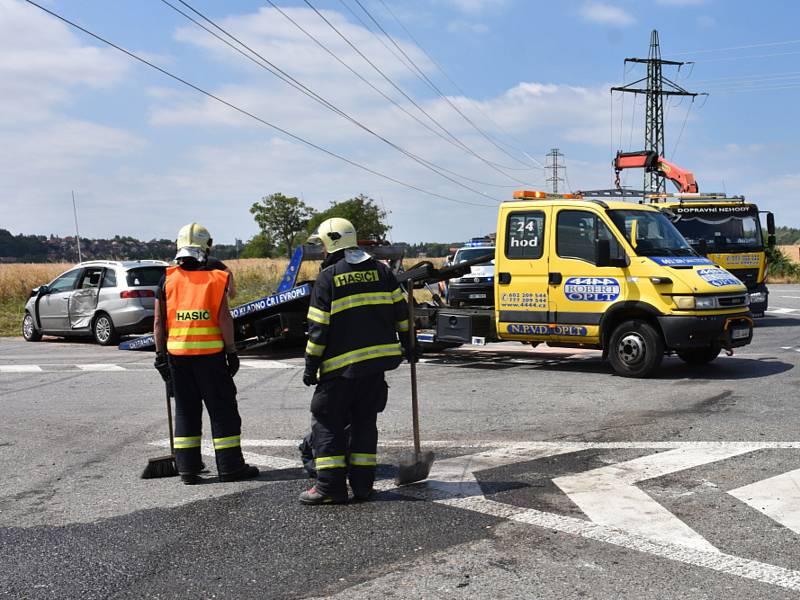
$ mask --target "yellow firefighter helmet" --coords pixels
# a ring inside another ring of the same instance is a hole
[[[207,257],[212,245],[212,239],[210,233],[204,226],[194,222],[186,225],[181,228],[178,234],[177,241],[177,247],[178,251],[175,258],[177,259],[186,257],[190,257],[203,262]]]
[[[322,243],[326,251],[330,254],[345,249],[358,247],[356,231],[351,222],[343,218],[333,217],[322,222],[314,233],[308,239],[309,243],[316,244]]]

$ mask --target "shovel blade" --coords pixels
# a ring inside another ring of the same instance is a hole
[[[424,480],[428,478],[431,468],[435,459],[434,453],[430,451],[413,453],[400,462],[395,480],[395,483],[399,486],[406,485]]]

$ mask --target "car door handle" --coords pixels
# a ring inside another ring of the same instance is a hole
[[[562,274],[558,272],[550,272],[548,276],[548,283],[551,285],[557,285],[561,283],[562,281]]]
[[[510,273],[506,272],[500,272],[498,275],[498,283],[501,284],[508,284],[510,283],[512,278]]]

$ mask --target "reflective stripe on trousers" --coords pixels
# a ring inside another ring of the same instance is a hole
[[[315,457],[315,465],[317,470],[333,469],[338,468],[347,468],[347,463],[344,455],[337,455],[338,456]]]
[[[350,457],[350,465],[353,466],[374,467],[377,465],[376,454],[372,453],[351,453],[349,459]]]

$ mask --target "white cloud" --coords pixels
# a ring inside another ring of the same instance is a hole
[[[466,14],[479,14],[505,8],[509,4],[509,0],[439,0]]]
[[[489,27],[483,23],[473,22],[469,22],[461,20],[458,20],[448,23],[446,28],[449,33],[462,33],[480,35],[486,34],[490,31]]]
[[[696,21],[699,27],[703,29],[714,29],[717,25],[717,21],[712,17],[708,15],[704,15],[697,17]]]
[[[16,232],[70,232],[68,193],[74,187],[79,193],[82,233],[92,236],[129,234],[144,238],[169,237],[188,216],[209,225],[220,242],[249,237],[256,229],[247,208],[262,195],[276,191],[299,195],[316,208],[365,192],[390,208],[395,239],[452,241],[491,231],[495,216],[493,208],[466,206],[432,198],[368,174],[291,140],[196,93],[149,76],[142,88],[151,126],[135,133],[69,116],[65,109],[80,90],[109,81],[119,86],[125,68],[103,52],[81,53],[86,46],[62,31],[54,31],[68,40],[54,50],[97,63],[80,85],[56,79],[46,67],[36,77],[14,76],[16,89],[31,89],[25,94],[0,100],[19,113],[35,102],[41,111],[36,123],[0,124],[0,147],[15,149],[0,161],[0,196],[10,201],[2,223]],[[219,23],[366,124],[408,150],[459,174],[454,178],[499,200],[509,197],[513,187],[544,187],[542,170],[510,171],[517,183],[426,130],[359,81],[271,10],[230,17]],[[194,52],[175,52],[173,56],[190,55],[195,70],[210,60],[217,83],[205,84],[214,92],[275,123],[397,179],[437,193],[472,202],[489,201],[434,174],[295,91],[202,32],[183,27],[176,33],[178,45],[189,45]],[[522,82],[499,94],[479,102],[456,96],[449,99],[491,134],[507,139],[503,131],[512,131],[525,150],[542,161],[545,149],[558,145],[566,152],[573,186],[606,188],[612,178],[604,146],[608,143],[608,87],[584,88],[544,82]],[[325,13],[394,79],[411,91],[429,114],[477,153],[500,165],[521,166],[478,134],[440,98],[419,93],[420,83],[367,31],[347,21],[339,12]],[[310,12],[294,9],[292,14],[366,76],[368,68]],[[368,78],[424,122],[428,120],[375,74]],[[602,145],[602,160],[582,163],[568,148],[589,148],[593,154]],[[50,21],[26,26],[32,39],[43,39],[38,27],[50,28]],[[412,54],[422,69],[432,73],[431,66],[417,54]],[[76,72],[88,66],[65,65]],[[47,91],[45,97],[33,95],[39,89]],[[487,113],[500,127],[485,119]]]
[[[706,3],[706,0],[656,0],[656,3],[663,6],[673,6],[677,7],[690,6],[698,6]]]
[[[632,25],[636,23],[636,19],[627,11],[615,5],[599,2],[590,1],[583,4],[580,13],[583,19],[588,22],[611,26],[624,27]]]

